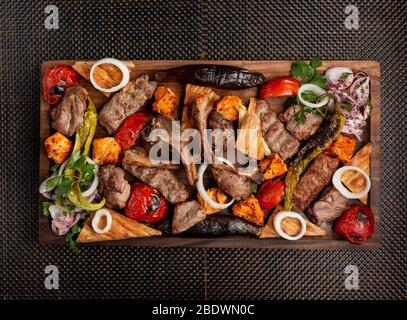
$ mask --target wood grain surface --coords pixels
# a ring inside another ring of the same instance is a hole
[[[185,236],[167,236],[148,238],[143,238],[95,243],[85,245],[104,246],[173,246],[202,247],[259,248],[315,249],[323,249],[368,250],[377,249],[380,245],[380,110],[380,64],[375,61],[324,61],[322,65],[318,70],[322,71],[333,66],[343,66],[351,68],[354,72],[363,71],[370,75],[371,101],[373,106],[370,118],[370,123],[365,130],[363,142],[358,144],[359,148],[368,141],[372,141],[371,170],[371,179],[372,185],[369,194],[369,205],[373,210],[375,217],[375,232],[370,240],[361,245],[353,245],[346,241],[337,237],[331,230],[331,226],[327,226],[327,235],[323,237],[305,237],[298,241],[288,241],[280,238],[260,239],[250,236],[197,237]],[[205,63],[234,65],[263,73],[268,78],[288,75],[292,61],[207,61],[171,60],[134,60],[135,71],[130,74],[132,79],[145,72],[152,77],[156,71],[187,64],[198,64]],[[40,107],[40,161],[39,176],[40,182],[47,178],[51,162],[48,158],[44,146],[44,141],[51,133],[49,112],[50,106],[45,100],[41,98]],[[39,219],[39,241],[43,244],[65,244],[64,237],[57,237],[51,230],[48,218],[44,217],[41,212],[41,203],[46,200],[40,195],[40,207],[38,211]],[[98,109],[102,107],[108,100],[106,96],[96,90],[88,81],[81,79],[81,83],[88,91]],[[246,104],[250,97],[257,96],[257,88],[241,90],[228,90],[214,89],[221,96],[228,94],[236,94],[243,98]],[[71,65],[76,61],[70,60],[59,60],[57,61],[46,61],[42,64],[41,75],[48,66],[62,63]],[[166,86],[171,87],[179,97],[183,97],[184,86],[178,83],[167,83]],[[105,134],[102,128],[98,126],[97,135],[101,136]]]

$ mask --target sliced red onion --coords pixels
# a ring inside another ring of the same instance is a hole
[[[102,234],[107,233],[110,229],[112,225],[112,216],[110,212],[106,209],[99,209],[95,214],[92,220],[92,227],[96,233]],[[99,228],[99,225],[101,217],[104,217],[102,216],[106,217],[106,224],[104,228],[102,229]]]
[[[56,205],[50,205],[48,209],[52,218],[52,219],[56,219],[58,217],[63,216],[64,208],[60,206]]]
[[[81,215],[77,214],[73,214],[69,216],[67,216],[61,215],[52,220],[51,227],[54,233],[58,235],[63,235],[67,233],[79,220]]]
[[[63,162],[59,169],[58,174],[58,176],[62,176],[62,175],[67,164],[68,160],[64,161],[66,162]]]
[[[345,67],[334,67],[326,70],[325,75],[325,77],[327,81],[328,88],[331,89],[338,90],[342,90],[346,89],[351,86],[352,83],[354,79],[353,71],[349,68]],[[344,74],[347,74],[346,78],[343,77]]]
[[[355,103],[358,107],[362,107],[363,106],[368,102],[369,97],[369,93],[370,85],[369,87],[370,78],[361,76],[355,80],[350,88],[349,93],[355,102]]]

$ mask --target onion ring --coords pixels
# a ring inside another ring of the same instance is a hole
[[[214,201],[208,196],[203,183],[203,176],[206,170],[209,165],[204,163],[199,167],[198,172],[198,180],[196,185],[198,191],[204,200],[205,201],[209,204],[209,206],[215,209],[220,209],[222,210],[227,208],[234,203],[235,200],[233,199],[229,202],[225,204],[221,204],[219,203]],[[228,165],[233,167],[232,163],[228,160],[224,158],[218,157],[216,159]]]
[[[303,237],[306,231],[306,223],[304,218],[298,213],[291,211],[282,211],[278,213],[277,213],[273,220],[273,223],[275,231],[283,238],[287,240],[293,241],[298,240]],[[287,234],[282,230],[281,225],[282,220],[287,217],[289,217],[294,218],[300,221],[301,225],[301,231],[295,236],[291,236]]]
[[[94,165],[95,167],[93,171],[94,175],[94,178],[91,185],[86,191],[82,192],[82,196],[85,197],[89,197],[94,193],[98,186],[99,182],[98,171],[99,167],[98,166],[93,160],[88,157],[87,158],[87,162]]]
[[[354,166],[344,166],[340,168],[333,174],[332,181],[335,188],[345,197],[349,199],[359,199],[367,195],[370,190],[371,186],[371,183],[370,178],[363,170],[358,167]],[[366,181],[366,185],[365,189],[358,193],[354,193],[349,191],[342,183],[341,178],[344,172],[346,171],[350,171],[350,170],[359,172],[363,175]]]
[[[99,209],[95,214],[92,220],[92,227],[96,233],[102,234],[107,233],[110,229],[112,225],[112,216],[108,210],[104,209]],[[107,220],[106,222],[106,226],[102,229],[99,228],[99,223],[102,216],[105,216]]]
[[[112,58],[104,58],[94,63],[90,71],[90,80],[93,86],[98,90],[103,92],[110,93],[118,91],[127,85],[130,79],[130,75],[129,71],[127,67],[122,61]],[[102,64],[111,64],[119,68],[122,74],[122,78],[121,82],[117,85],[110,88],[104,88],[100,86],[99,85],[95,80],[93,75],[95,68]]]
[[[306,91],[311,91],[319,96],[321,96],[327,93],[325,90],[318,86],[314,84],[303,84],[298,91],[297,96],[300,102],[305,106],[312,108],[319,108],[325,105],[329,102],[329,97],[327,96],[321,101],[317,103],[313,103],[305,100],[302,96],[303,92]]]
[[[41,194],[48,198],[45,194],[51,191],[56,188],[56,185],[50,188],[47,188],[47,182],[58,175],[54,174],[56,173],[52,174],[52,175],[42,182],[39,188],[39,190],[40,194]]]

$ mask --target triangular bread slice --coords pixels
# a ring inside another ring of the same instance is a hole
[[[359,167],[361,169],[370,177],[370,161],[371,156],[372,144],[368,143],[353,156],[353,157],[346,165]],[[343,173],[341,179],[342,183],[352,192],[357,193],[362,191],[365,187],[365,180],[363,176],[359,173],[355,171],[347,171]],[[359,199],[362,203],[367,204],[367,196]]]
[[[112,225],[109,231],[103,234],[96,233],[92,227],[92,222],[95,212],[92,212],[90,216],[87,220],[78,237],[76,242],[81,243],[101,241],[118,240],[141,237],[145,237],[160,236],[161,232],[136,221],[118,213],[110,209],[104,208],[109,211],[112,216]],[[101,223],[102,225],[105,219],[101,219]]]
[[[267,223],[263,228],[259,236],[261,238],[276,238],[281,236],[275,231],[273,221],[277,213],[283,210],[283,207],[279,204],[271,214]],[[282,230],[287,234],[291,236],[297,235],[301,230],[301,225],[299,221],[294,218],[288,217],[282,220],[281,226]],[[319,227],[307,220],[305,220],[306,226],[305,236],[323,236],[327,233],[323,229]]]

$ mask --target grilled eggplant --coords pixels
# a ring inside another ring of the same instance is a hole
[[[169,82],[173,81],[191,83],[201,85],[207,85],[224,89],[243,89],[261,85],[265,81],[265,77],[261,73],[253,72],[239,67],[226,65],[206,64],[200,64],[198,65],[187,65],[169,69],[164,71],[158,72],[155,75],[155,79],[160,82]]]
[[[340,133],[345,121],[345,117],[339,108],[337,106],[334,113],[324,122],[323,126],[319,129],[315,135],[313,135],[303,148],[298,152],[297,156],[293,161],[290,166],[285,180],[286,184],[285,199],[284,210],[291,211],[292,205],[293,191],[299,181],[301,175],[306,169],[312,160],[316,157],[332,144],[332,143]]]
[[[196,224],[186,232],[190,234],[211,235],[221,235],[244,234],[249,234],[256,235],[260,232],[261,228],[255,226],[238,218],[232,216],[222,215],[215,215],[213,216],[209,216],[204,220]]]

